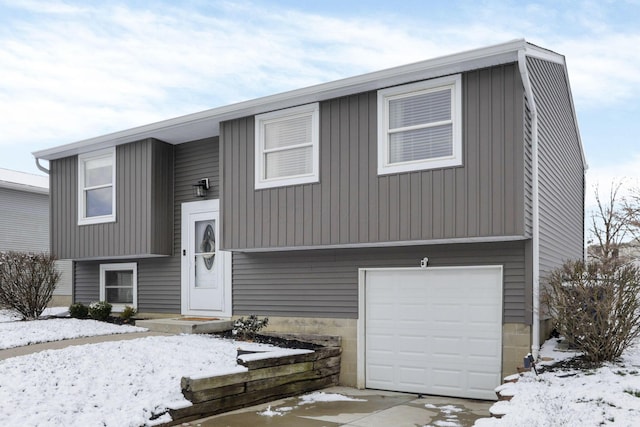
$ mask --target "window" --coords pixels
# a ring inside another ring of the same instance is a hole
[[[455,75],[386,89],[378,91],[378,174],[385,174],[446,167],[458,166],[462,164],[461,109],[461,75]]]
[[[127,305],[137,308],[137,263],[116,263],[112,264],[100,264],[100,300],[109,302],[113,307],[115,311],[121,311]]]
[[[115,221],[115,149],[110,149],[79,155],[78,158],[78,225],[91,224]]]
[[[257,115],[255,125],[255,162],[256,166],[255,175],[255,188],[258,189],[315,182],[319,181],[319,157],[318,153],[319,135],[319,110],[318,103]]]

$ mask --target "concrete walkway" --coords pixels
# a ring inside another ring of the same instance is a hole
[[[477,419],[489,417],[489,408],[494,402],[431,396],[420,397],[411,394],[373,390],[361,390],[339,386],[320,390],[325,393],[336,393],[359,400],[356,401],[317,402],[310,404],[302,404],[299,397],[283,399],[183,424],[180,426],[201,427],[261,427],[265,426],[276,427],[385,427],[450,426],[471,427]],[[273,415],[264,414],[268,409]]]
[[[0,351],[0,360],[29,354],[47,350],[55,350],[77,345],[91,344],[104,342],[128,340],[152,336],[167,336],[172,334],[157,332],[134,332],[134,333],[103,335],[64,340],[58,341],[41,343],[1,350]]]

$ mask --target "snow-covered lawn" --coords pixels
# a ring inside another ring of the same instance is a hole
[[[168,407],[191,405],[182,395],[180,385],[181,376],[200,377],[223,373],[243,372],[246,368],[235,363],[239,343],[204,335],[179,335],[181,336],[148,337],[131,340],[68,347],[60,350],[50,350],[0,361],[0,426],[111,426],[118,427],[152,425],[150,419],[153,413],[160,413]],[[76,328],[72,318],[29,322],[2,322],[1,326],[14,325],[0,333],[0,342],[16,342],[21,334],[20,327],[29,328],[31,323],[55,322],[62,335],[70,335],[63,330]],[[282,349],[264,345],[242,343],[243,348],[282,353]],[[89,325],[88,321],[80,322]]]
[[[610,426],[640,426],[640,341],[626,351],[619,363],[606,365],[598,369],[586,370],[566,369],[543,373],[538,376],[531,372],[521,376],[518,382],[501,386],[504,394],[510,394],[514,396],[510,402],[498,402],[492,407],[491,411],[506,414],[500,419],[481,419],[475,422],[475,427],[532,427],[565,426],[569,427]],[[570,353],[561,353],[554,351],[558,340],[548,340],[541,350],[541,357],[554,357],[554,362],[576,356]]]

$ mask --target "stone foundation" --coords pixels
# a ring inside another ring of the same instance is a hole
[[[531,352],[531,325],[513,323],[503,324],[502,332],[503,339],[502,374],[503,378],[508,376],[517,372],[517,367],[522,366],[524,357]]]
[[[61,295],[53,295],[52,299],[51,300],[48,305],[48,307],[69,307],[72,303],[72,298],[69,294],[69,296]]]

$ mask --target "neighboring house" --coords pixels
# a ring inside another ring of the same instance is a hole
[[[0,251],[16,251],[23,252],[48,253],[50,248],[49,237],[49,182],[48,177],[4,169],[0,169]],[[61,273],[61,278],[55,290],[50,306],[67,306],[71,303],[72,295],[71,261],[57,261],[58,268]]]
[[[541,340],[538,288],[547,273],[569,258],[583,258],[584,161],[564,56],[519,40],[226,106],[35,152],[35,158],[50,160],[53,254],[74,260],[74,301],[106,299],[120,307],[134,304],[140,312],[228,317],[252,314],[269,317],[271,330],[342,335],[343,341],[341,384],[431,394],[491,398],[503,375],[512,372]]]

